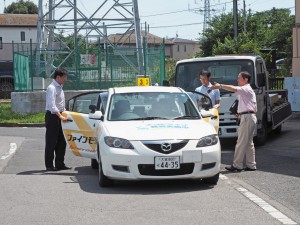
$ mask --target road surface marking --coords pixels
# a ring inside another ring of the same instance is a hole
[[[237,187],[236,189],[246,197],[253,202],[263,209],[265,211],[274,218],[278,220],[283,224],[286,225],[297,225],[297,223],[289,218],[278,210],[262,199],[257,196],[246,189],[241,187]]]
[[[270,215],[274,218],[281,222],[284,225],[297,225],[297,223],[288,217],[272,206],[261,198],[260,198],[256,195],[252,193],[246,189],[240,186],[235,187],[235,189],[241,193],[250,200],[260,207]],[[220,174],[220,179],[223,180],[227,180],[227,182],[230,182],[228,177],[222,174]]]
[[[1,159],[5,159],[9,157],[10,155],[14,154],[17,149],[17,144],[15,143],[10,143],[10,147],[9,152],[8,152],[3,155],[2,155]]]

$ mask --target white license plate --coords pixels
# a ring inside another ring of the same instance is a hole
[[[156,157],[154,158],[155,164],[155,168],[156,170],[173,169],[179,169],[180,167],[180,157],[178,156],[174,157]]]

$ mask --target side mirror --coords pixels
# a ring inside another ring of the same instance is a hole
[[[96,109],[97,109],[96,105],[89,105],[89,109],[91,110],[90,113],[95,113]]]
[[[89,113],[89,119],[99,120],[103,120],[103,115],[101,111],[96,111],[93,113]]]
[[[210,112],[201,110],[201,116],[204,118],[208,118],[209,117],[214,120],[218,118],[218,116],[214,115]]]
[[[208,103],[203,103],[202,106],[203,109],[207,111],[211,108],[211,105]]]
[[[266,81],[265,78],[265,73],[258,73],[257,76],[257,83],[258,87],[262,87],[265,86]]]

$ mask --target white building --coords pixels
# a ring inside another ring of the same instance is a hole
[[[190,58],[195,57],[196,53],[198,53],[201,51],[199,42],[191,40],[175,37],[175,38],[166,39],[169,41],[173,43],[173,45],[168,48],[166,48],[166,55],[169,55],[171,59],[172,58],[178,60]]]
[[[32,41],[32,43],[36,43],[37,35],[37,24],[38,14],[0,14],[0,61],[11,61],[13,56],[12,42],[17,43],[30,43],[30,38]]]

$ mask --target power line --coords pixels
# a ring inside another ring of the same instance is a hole
[[[203,7],[196,7],[198,8],[194,8],[185,10],[180,10],[167,12],[155,14],[146,15],[144,16],[140,16],[141,18],[150,17],[164,15],[173,14],[183,12],[187,12],[193,10],[203,11],[204,10]],[[217,7],[215,6],[226,5],[228,3],[232,3],[232,0],[231,1],[227,1],[223,3],[220,3],[216,4],[210,6],[212,7]]]
[[[173,25],[159,26],[149,27],[152,28],[164,28],[173,27],[186,26],[195,25],[204,24],[202,22],[200,23],[195,23],[183,24]]]

